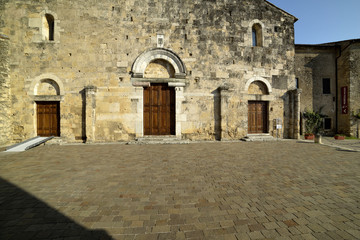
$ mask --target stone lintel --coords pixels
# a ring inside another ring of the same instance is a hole
[[[244,99],[252,101],[274,101],[275,99],[276,98],[272,95],[267,95],[251,94],[244,94]]]
[[[186,80],[185,79],[167,78],[131,78],[131,81],[134,87],[135,85],[136,87],[135,83],[181,83],[185,84],[186,82]]]
[[[185,87],[186,84],[182,82],[168,82],[168,86],[171,87]]]
[[[64,97],[63,95],[36,95],[34,96],[33,97],[34,101],[61,101],[65,98]]]
[[[150,87],[150,82],[132,82],[132,86],[137,87]]]

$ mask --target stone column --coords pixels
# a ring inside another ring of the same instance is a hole
[[[135,81],[131,83],[134,88],[135,88],[135,92],[131,99],[132,101],[136,101],[137,103],[136,117],[135,124],[136,138],[140,138],[144,136],[144,132],[143,109],[143,105],[144,97],[143,99],[144,89],[146,87],[150,87],[150,82],[140,82]]]
[[[220,123],[221,139],[219,140],[228,140],[229,138],[229,136],[228,131],[229,133],[228,124],[228,112],[227,114],[228,108],[228,101],[230,97],[231,91],[228,86],[224,85],[219,88],[220,102],[220,120],[219,118]]]
[[[0,115],[0,145],[6,145],[10,143],[12,138],[11,133],[11,101],[10,82],[8,74],[9,74],[9,38],[1,33],[0,36],[0,110],[1,108]]]
[[[176,137],[180,139],[181,139],[182,135],[182,122],[186,122],[186,115],[183,114],[182,109],[182,103],[185,101],[184,92],[185,83],[177,82],[169,82],[168,85],[170,87],[174,87],[175,89],[175,105],[176,109],[175,114],[175,118],[176,124],[175,122]]]
[[[289,110],[289,124],[288,129],[289,127],[288,133],[289,137],[293,139],[299,139],[300,137],[300,99],[301,89],[293,89],[295,90],[290,90],[288,94]]]
[[[96,115],[96,94],[97,88],[94,86],[86,86],[84,90],[85,90],[85,126],[86,138],[86,142],[89,143],[95,142],[95,135]]]
[[[294,92],[294,125],[293,138],[295,139],[299,139],[300,137],[300,104],[301,106],[300,98],[302,90],[300,89],[295,89]]]

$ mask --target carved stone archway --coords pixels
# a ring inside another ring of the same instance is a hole
[[[162,59],[169,62],[173,67],[175,71],[175,78],[178,79],[184,79],[186,75],[186,69],[184,64],[180,58],[180,57],[170,50],[162,48],[156,48],[146,51],[138,56],[134,63],[132,67],[133,78],[143,78],[145,70],[149,64],[151,62],[157,59]]]
[[[132,67],[132,76],[131,80],[132,84],[135,88],[136,95],[132,101],[138,102],[137,103],[136,132],[137,137],[144,137],[144,88],[148,88],[152,85],[160,85],[158,84],[166,85],[174,90],[175,90],[175,135],[177,138],[181,138],[181,126],[183,121],[186,121],[186,116],[182,111],[182,103],[184,99],[183,91],[185,86],[186,68],[179,56],[170,50],[162,48],[154,48],[146,51],[137,57]],[[167,66],[171,73],[166,78],[161,73],[159,77],[155,75],[150,74],[150,78],[145,72],[149,65],[154,63],[163,64],[163,66]]]

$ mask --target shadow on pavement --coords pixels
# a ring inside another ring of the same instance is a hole
[[[89,230],[70,219],[40,200],[3,179],[0,177],[0,239],[76,239],[88,239],[92,240],[99,239],[103,240],[112,239],[104,230]]]

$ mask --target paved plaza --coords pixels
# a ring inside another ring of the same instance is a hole
[[[351,239],[360,239],[360,152],[354,152],[306,142],[290,141],[268,142],[237,142],[229,143],[219,142],[163,145],[127,145],[123,144],[69,145],[46,145],[21,153],[0,153],[0,239],[209,239]]]

